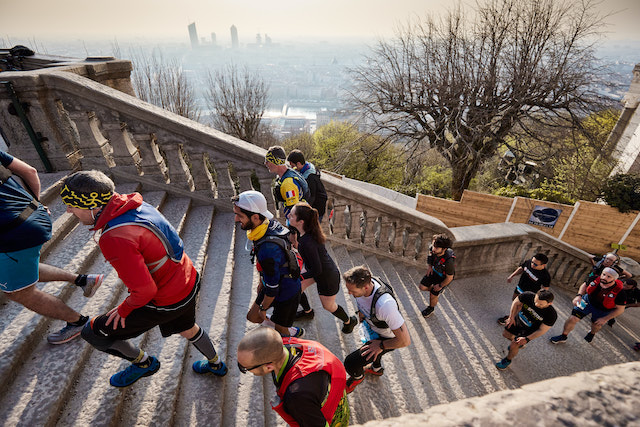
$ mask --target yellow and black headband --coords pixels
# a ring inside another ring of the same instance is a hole
[[[285,164],[285,159],[283,158],[276,157],[273,152],[267,152],[266,157],[265,155],[265,160],[270,162],[276,165],[280,165]]]
[[[73,191],[65,184],[61,190],[61,197],[64,203],[69,206],[82,209],[89,209],[98,208],[106,205],[113,195],[112,192],[101,193],[97,192],[83,193]]]

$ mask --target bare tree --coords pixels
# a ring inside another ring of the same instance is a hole
[[[241,73],[235,65],[230,65],[213,73],[209,72],[207,76],[207,86],[206,90],[208,107],[213,111],[213,126],[226,133],[246,141],[260,145],[257,141],[262,133],[268,132],[264,130],[259,130],[262,117],[269,103],[269,87],[261,77],[245,68]]]
[[[200,112],[194,87],[187,77],[179,62],[174,59],[168,60],[158,53],[146,54],[140,51],[132,55],[133,68],[132,81],[134,89],[139,98],[145,101],[187,118],[198,121],[200,117]]]
[[[509,145],[514,131],[525,132],[534,124],[554,127],[579,126],[580,119],[595,106],[599,98],[590,83],[598,70],[594,56],[594,37],[600,34],[603,18],[594,11],[594,3],[590,0],[487,0],[478,2],[473,19],[469,19],[460,5],[441,18],[428,17],[423,20],[414,20],[398,30],[395,38],[390,41],[380,41],[373,49],[364,65],[351,70],[354,82],[351,98],[354,105],[373,124],[376,131],[403,140],[409,150],[433,146],[447,159],[452,169],[452,193],[458,201],[484,161],[494,155],[501,144]]]

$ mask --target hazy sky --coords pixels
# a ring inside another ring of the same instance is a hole
[[[226,43],[230,39],[229,32],[230,25],[236,25],[242,42],[254,41],[256,33],[268,34],[274,40],[298,37],[355,37],[370,38],[391,36],[398,23],[406,22],[408,17],[440,12],[454,2],[442,0],[198,0],[0,0],[0,38],[36,38],[40,40],[71,37],[76,38],[124,39],[133,36],[143,36],[147,38],[178,39],[188,40],[187,25],[192,22],[196,23],[199,36],[208,38],[215,31],[219,43]],[[608,19],[611,39],[640,39],[640,0],[604,0],[599,7],[601,11],[622,11]],[[473,5],[474,0],[463,0]]]

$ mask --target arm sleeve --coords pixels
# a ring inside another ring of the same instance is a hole
[[[12,162],[14,158],[13,156],[3,151],[0,151],[0,162],[3,166],[8,167]]]
[[[284,252],[276,243],[267,242],[262,244],[262,246],[258,252],[257,258],[262,268],[262,275],[265,294],[270,297],[274,297],[278,295],[281,278],[281,266],[285,263]]]
[[[287,389],[283,397],[283,409],[302,427],[310,426],[317,427],[325,426],[327,422],[322,413],[322,403],[327,395],[329,379],[329,374],[324,371],[318,371],[305,376],[291,383]]]
[[[110,236],[107,234],[102,236],[99,242],[100,248],[105,258],[114,268],[123,282],[130,292],[129,296],[119,305],[118,312],[121,317],[125,318],[135,309],[143,306],[152,300],[157,292],[157,287],[146,265],[142,255],[133,241],[126,239]]]
[[[309,237],[301,241],[298,248],[304,262],[306,272],[302,274],[303,279],[315,278],[322,274],[322,264],[318,250],[318,244]]]

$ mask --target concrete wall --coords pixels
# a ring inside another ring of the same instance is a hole
[[[432,407],[426,413],[405,415],[400,417],[365,423],[365,427],[408,426],[431,426],[438,427],[461,426],[550,426],[558,425],[569,426],[628,426],[640,424],[640,390],[637,386],[640,382],[640,361],[625,364],[609,366],[590,372],[581,372],[568,377],[560,377],[524,386],[520,389],[502,391],[479,397],[462,400]]]

